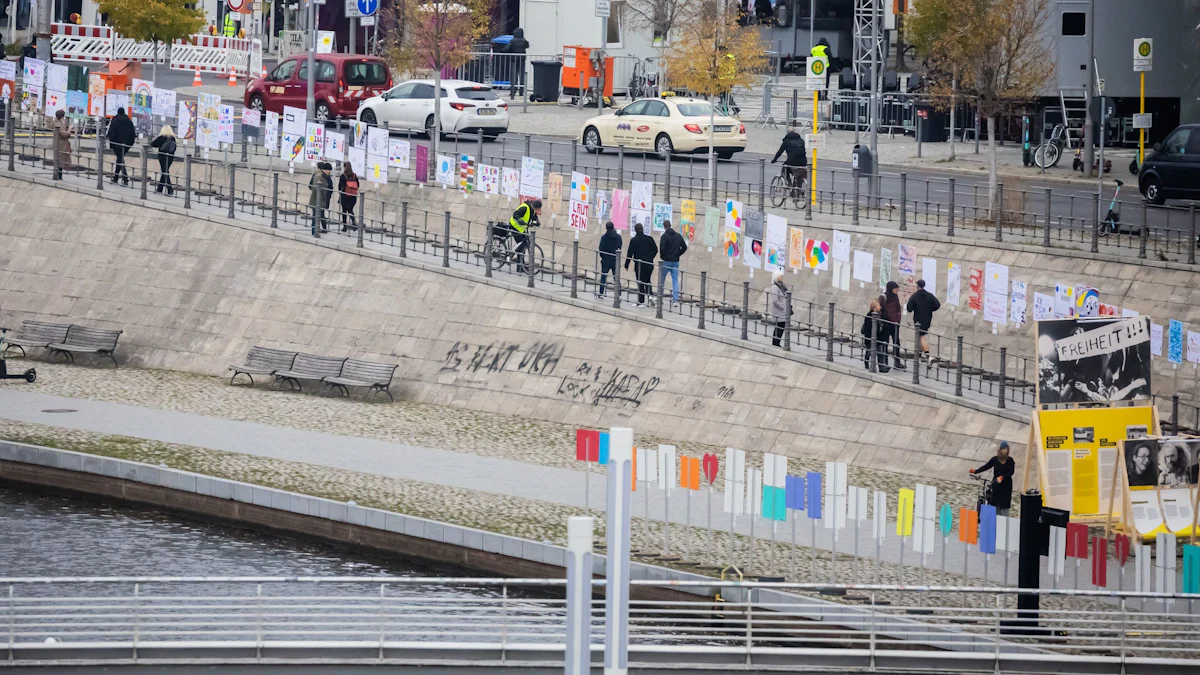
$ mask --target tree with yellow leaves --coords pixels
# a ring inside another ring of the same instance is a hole
[[[194,4],[183,0],[99,0],[98,7],[99,12],[108,16],[108,24],[121,36],[139,41],[152,41],[154,45],[154,56],[151,79],[156,81],[159,42],[170,43],[198,32],[205,25],[204,11],[196,8]]]

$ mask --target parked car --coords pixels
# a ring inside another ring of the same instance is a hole
[[[623,146],[628,149],[643,149],[663,155],[684,152],[707,152],[709,139],[710,104],[702,99],[671,97],[639,99],[610,115],[602,115],[590,118],[582,126],[579,139],[589,152],[600,152],[606,147]],[[714,150],[721,159],[729,159],[735,153],[745,150],[747,140],[745,126],[738,119],[718,114],[713,118],[713,134]]]
[[[320,54],[315,57],[315,115],[318,122],[341,117],[354,117],[361,102],[391,88],[393,81],[387,65],[382,59],[372,56],[348,54]],[[306,55],[297,55],[284,60],[268,76],[251,80],[244,93],[244,105],[262,111],[282,112],[285,105],[302,108],[306,106],[308,64]]]
[[[441,85],[441,132],[461,132],[482,133],[492,139],[509,129],[508,105],[487,85],[463,80],[442,80]],[[400,84],[378,96],[365,100],[358,110],[357,119],[368,124],[388,123],[388,127],[422,131],[430,135],[434,125],[435,88],[433,80],[410,80]]]
[[[1200,124],[1188,124],[1176,128],[1163,142],[1154,144],[1152,152],[1148,153],[1139,171],[1139,190],[1150,203],[1160,205],[1167,199],[1200,199]]]

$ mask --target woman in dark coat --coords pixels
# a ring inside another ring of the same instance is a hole
[[[165,191],[168,196],[173,195],[174,189],[170,177],[170,168],[173,163],[177,145],[176,136],[169,125],[164,125],[161,129],[159,134],[151,143],[151,147],[157,148],[160,171],[159,180],[155,189],[158,194]]]
[[[1015,472],[1015,462],[1010,456],[1008,441],[1002,441],[995,456],[982,466],[968,471],[972,474],[982,473],[990,469],[993,470],[993,479],[991,496],[989,503],[997,509],[997,515],[1008,516],[1011,508],[1012,478]]]

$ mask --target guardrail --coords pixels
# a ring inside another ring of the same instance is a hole
[[[315,577],[142,578],[19,578],[1,579],[0,630],[10,664],[116,660],[255,659],[298,660],[318,655],[337,662],[352,659],[388,662],[451,659],[473,666],[539,655],[539,660],[563,658],[568,607],[562,579]],[[1192,604],[1196,595],[1015,589],[1011,588],[809,584],[714,581],[634,581],[631,593],[653,589],[691,594],[696,599],[632,600],[629,621],[630,661],[639,664],[671,663],[674,667],[726,665],[737,669],[817,658],[831,665],[856,668],[902,668],[910,672],[1000,672],[1010,670],[1070,670],[1085,662],[1089,672],[1195,672],[1200,655],[1200,624],[1194,616],[1167,612],[1169,603]],[[604,648],[604,602],[589,595],[591,622],[588,641],[595,657]],[[1016,596],[1037,597],[1041,610],[1016,609]]]
[[[259,77],[262,73],[262,45],[258,39],[241,39],[199,34],[168,44],[155,44],[122,37],[108,27],[54,23],[52,27],[51,53],[55,61],[91,64],[106,64],[113,59],[148,64],[169,64],[171,69],[228,74],[231,68],[240,77]]]

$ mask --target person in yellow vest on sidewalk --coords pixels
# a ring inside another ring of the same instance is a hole
[[[811,48],[811,57],[830,59],[829,48],[829,42],[823,37],[818,43]],[[827,60],[827,66],[825,72],[825,81],[826,89],[828,88],[830,71]],[[822,91],[820,97],[823,101],[826,95]]]
[[[236,29],[233,18],[233,13],[228,11],[225,15],[222,34],[226,37],[231,38],[235,37]]]

